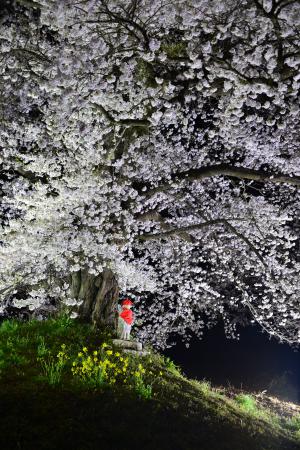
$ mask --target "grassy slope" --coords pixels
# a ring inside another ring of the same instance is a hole
[[[136,393],[121,387],[92,389],[75,381],[70,372],[70,367],[66,367],[61,382],[54,386],[49,385],[37,359],[37,349],[43,340],[55,356],[63,342],[74,356],[84,346],[94,349],[104,341],[109,343],[110,337],[106,330],[93,330],[89,327],[61,319],[57,321],[33,322],[23,324],[4,322],[0,329],[0,448],[4,450],[14,449],[43,450],[65,449],[80,450],[98,449],[125,450],[129,449],[216,450],[300,450],[300,418],[284,419],[267,410],[257,407],[252,397],[242,395],[236,400],[229,398],[224,391],[211,388],[208,384],[188,379],[181,374],[172,363],[153,351],[150,356],[139,358],[145,368],[154,371],[152,398],[147,400],[138,397]]]

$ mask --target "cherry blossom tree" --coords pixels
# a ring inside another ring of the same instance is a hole
[[[0,290],[2,299],[10,298],[15,306],[38,310],[51,299],[68,306],[72,317],[112,324],[119,293],[130,295],[135,299],[138,339],[151,341],[158,347],[170,346],[174,333],[181,335],[187,344],[192,334],[201,337],[205,326],[211,326],[222,317],[228,337],[239,337],[235,326],[250,318],[271,335],[291,344],[300,343],[299,228],[300,143],[299,97],[300,75],[300,4],[292,0],[90,0],[72,2],[66,0],[16,0],[1,16],[0,42],[1,50],[1,213]]]

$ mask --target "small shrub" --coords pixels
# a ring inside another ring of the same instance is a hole
[[[146,386],[142,379],[138,376],[139,377],[135,377],[135,389],[140,398],[149,399],[152,397],[152,386],[148,384]]]
[[[52,354],[48,354],[46,358],[42,357],[38,357],[37,360],[40,362],[45,375],[50,385],[56,385],[60,383],[62,375],[63,370],[69,357],[66,352],[66,348],[65,344],[62,344],[61,349],[55,358]]]
[[[30,340],[28,336],[20,336],[22,337],[18,337],[18,341],[17,343],[19,347],[23,347],[23,348],[27,349],[29,344],[30,344]]]
[[[53,334],[65,335],[68,334],[73,324],[73,319],[72,319],[66,314],[62,314],[57,317],[57,318],[49,320],[49,325],[51,326]]]
[[[49,349],[47,347],[45,343],[45,340],[43,336],[38,336],[38,341],[39,341],[37,349],[37,354],[39,358],[42,358],[49,353]]]
[[[5,369],[6,364],[4,351],[0,348],[0,370],[1,372],[4,367]]]
[[[147,384],[144,380],[146,374],[146,370],[141,363],[140,364],[139,362],[134,371],[134,365],[135,361],[133,359],[131,362],[131,383],[134,388],[136,392],[140,398],[149,399],[152,397],[152,388],[151,384]],[[149,380],[149,373],[147,377]]]
[[[64,329],[69,328],[72,324],[73,320],[66,314],[64,314],[55,319],[55,323],[58,328]]]
[[[181,370],[181,368],[174,363],[169,357],[164,357],[164,364],[167,369],[168,370],[175,375],[182,375]]]
[[[237,396],[236,394],[235,400],[242,408],[243,409],[248,412],[253,412],[257,411],[257,408],[256,401],[251,395],[245,394],[238,394]]]
[[[19,329],[20,323],[15,320],[4,320],[1,325],[0,330],[1,334],[2,332],[7,333],[14,333]]]
[[[286,420],[286,425],[288,428],[289,429],[294,432],[299,433],[299,438],[300,436],[300,414],[298,414]]]
[[[27,358],[23,355],[22,355],[17,351],[17,347],[19,342],[13,337],[15,336],[9,336],[6,340],[6,342],[3,342],[2,347],[2,358],[4,361],[6,366],[8,367],[11,365],[21,365],[25,363]]]
[[[55,359],[51,354],[48,358],[49,359],[40,358],[41,365],[43,369],[45,375],[50,385],[55,385],[59,383],[61,379],[62,367]]]
[[[211,394],[212,386],[211,388],[211,383],[208,381],[201,381],[199,384],[200,389],[202,393],[206,395]]]

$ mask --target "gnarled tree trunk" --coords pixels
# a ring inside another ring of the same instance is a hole
[[[119,294],[119,289],[116,277],[110,269],[104,269],[102,273],[96,276],[88,273],[86,270],[81,270],[73,274],[72,275],[72,297],[83,301],[78,310],[79,318],[86,322],[89,322],[95,324],[104,324],[116,328],[116,310]]]

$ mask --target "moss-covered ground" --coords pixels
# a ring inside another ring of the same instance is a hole
[[[225,390],[213,388],[207,383],[186,378],[178,367],[169,360],[148,347],[150,354],[142,357],[126,355],[112,346],[110,330],[98,329],[62,317],[41,322],[35,321],[26,322],[4,321],[0,327],[0,449],[45,450],[88,450],[92,449],[115,450],[163,450],[295,450],[300,449],[300,417],[297,413],[283,416],[269,409],[261,407],[252,394],[244,393],[234,396],[227,395]],[[88,378],[101,359],[99,349],[103,348],[103,342],[112,353],[107,356],[110,376],[97,381]],[[84,373],[83,362],[98,349],[97,362],[90,362],[90,368]],[[127,369],[122,366],[127,357],[128,375],[124,375]],[[74,368],[80,368],[73,374]]]

